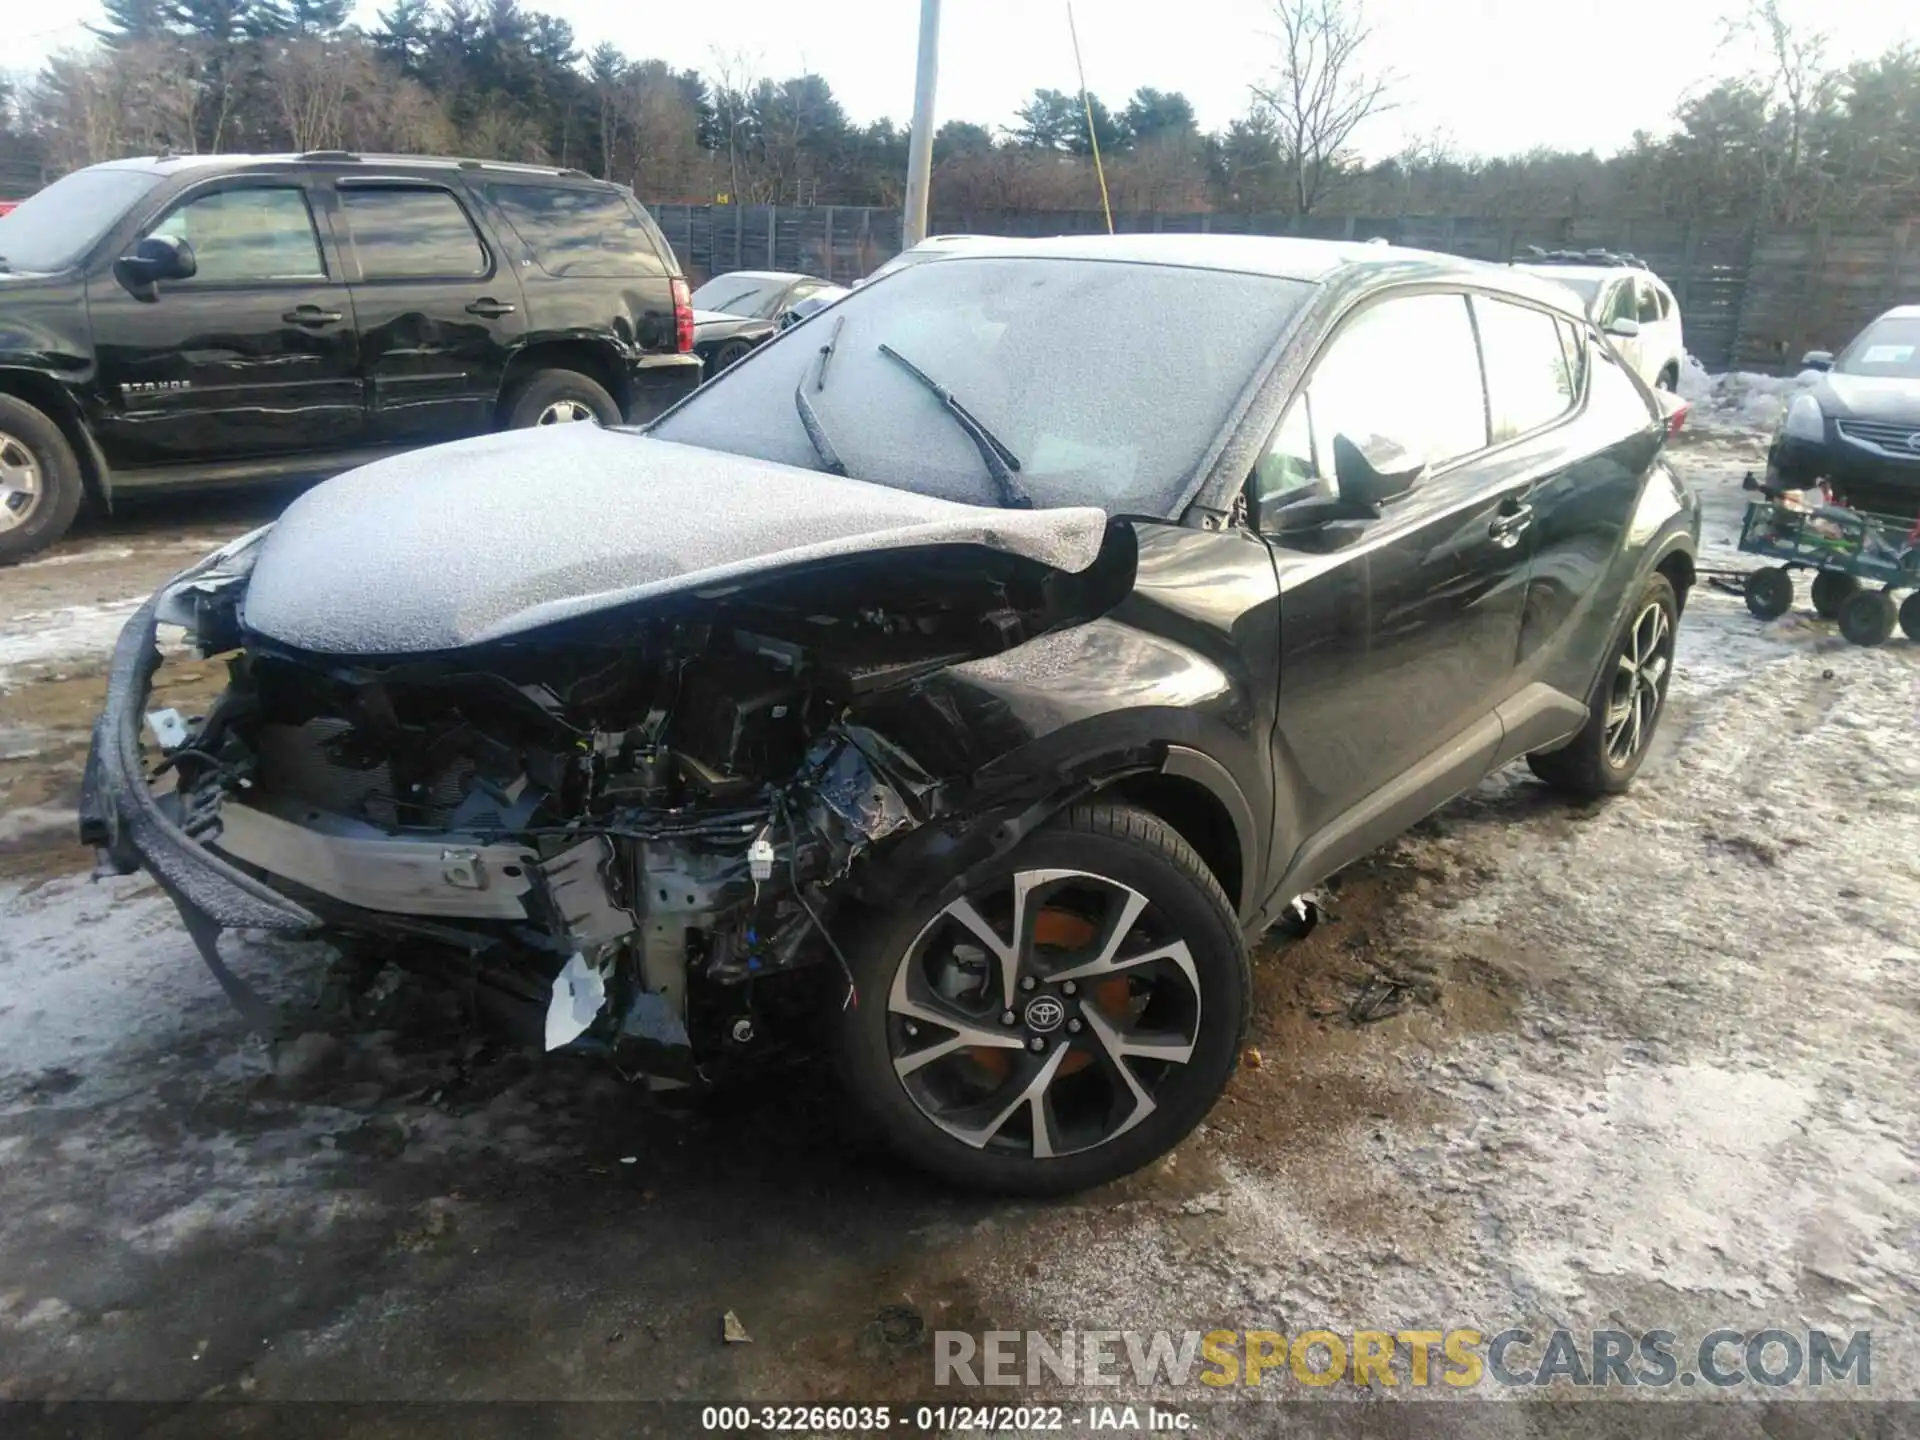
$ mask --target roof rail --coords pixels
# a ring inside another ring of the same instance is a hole
[[[342,149],[319,149],[300,153],[295,158],[302,161],[360,162],[361,155]]]
[[[1511,258],[1509,264],[1557,264],[1591,266],[1612,266],[1651,269],[1645,262],[1631,252],[1616,252],[1597,247],[1582,251],[1562,249],[1550,251],[1536,245],[1527,245],[1526,254]]]

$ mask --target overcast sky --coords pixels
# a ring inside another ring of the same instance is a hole
[[[1722,17],[1740,0],[1368,0],[1373,62],[1398,72],[1397,108],[1355,138],[1372,155],[1392,153],[1408,140],[1443,132],[1460,151],[1495,154],[1548,146],[1609,152],[1627,143],[1636,128],[1664,130],[1680,97],[1741,58],[1719,50]],[[777,78],[811,69],[824,75],[855,120],[906,119],[911,109],[918,8],[914,0],[832,0],[806,7],[784,0],[727,0],[726,5],[631,0],[532,0],[571,22],[584,50],[608,39],[630,55],[710,70],[716,51],[742,55],[757,73]],[[1075,11],[1090,88],[1113,103],[1143,84],[1183,92],[1195,103],[1203,128],[1215,129],[1246,109],[1248,87],[1273,64],[1265,0],[1077,0]],[[938,115],[1004,125],[1035,87],[1073,88],[1074,68],[1063,0],[945,0]],[[1877,52],[1902,39],[1920,37],[1920,8],[1900,0],[1786,0],[1790,11],[1826,29],[1839,59]],[[31,68],[53,50],[85,43],[98,0],[0,0],[10,30],[0,64]],[[378,5],[362,3],[355,18],[372,26]]]

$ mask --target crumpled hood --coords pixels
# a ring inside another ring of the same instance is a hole
[[[281,643],[320,654],[383,655],[445,651],[518,635],[561,620],[640,600],[709,587],[774,569],[861,552],[941,544],[983,545],[1076,573],[1094,563],[1106,531],[1105,512],[1091,508],[1020,511],[979,508],[737,455],[580,424],[491,435],[381,460],[342,475],[296,499],[269,533],[252,571],[243,616],[246,629]]]

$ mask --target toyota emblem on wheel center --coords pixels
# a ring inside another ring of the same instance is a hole
[[[1037,1032],[1046,1033],[1057,1029],[1065,1020],[1065,1007],[1061,1001],[1051,996],[1040,996],[1030,1002],[1025,1011],[1025,1020],[1028,1027]]]

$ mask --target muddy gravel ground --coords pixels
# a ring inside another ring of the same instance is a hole
[[[136,600],[199,553],[271,515],[274,497],[145,510],[0,575],[0,1273],[0,1399],[902,1399],[932,1395],[931,1331],[1504,1328],[1873,1331],[1871,1397],[1920,1398],[1912,1346],[1920,1262],[1920,645],[1852,649],[1804,609],[1762,625],[1734,597],[1702,585],[1691,600],[1661,745],[1629,798],[1570,809],[1517,769],[1492,780],[1330,886],[1320,927],[1258,951],[1254,1051],[1206,1127],[1152,1172],[1065,1203],[1011,1204],[956,1197],[892,1166],[847,1128],[828,1080],[805,1070],[764,1092],[671,1104],[586,1063],[529,1056],[461,1033],[418,996],[398,995],[375,1028],[268,1043],[243,1031],[160,895],[140,877],[93,882],[71,832],[80,766],[112,636]],[[1708,559],[1728,563],[1753,439],[1702,434],[1676,453],[1709,506]],[[297,1016],[318,994],[325,950],[285,945],[234,952],[240,967]],[[219,686],[218,668],[180,655],[164,670],[167,702],[190,712]],[[1217,1434],[1258,1429],[1237,1409],[1211,1417]],[[1056,1384],[1020,1395],[1115,1398]],[[752,1343],[721,1342],[730,1310]]]

